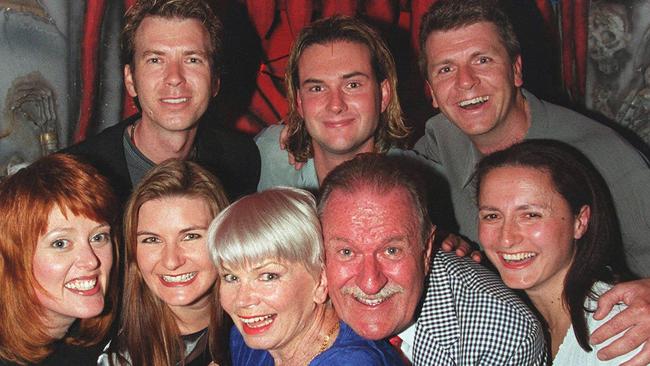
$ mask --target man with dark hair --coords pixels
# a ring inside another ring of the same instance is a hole
[[[539,99],[523,88],[522,63],[518,42],[509,20],[497,0],[438,0],[423,17],[420,30],[421,65],[431,92],[433,106],[442,112],[427,121],[425,134],[414,148],[435,163],[448,180],[455,214],[462,235],[477,242],[477,211],[474,200],[473,170],[481,156],[506,148],[525,139],[540,138],[560,140],[576,147],[590,159],[606,180],[611,191],[621,225],[625,250],[630,267],[640,275],[650,276],[650,170],[645,158],[612,130],[580,114]],[[616,321],[601,327],[591,338],[597,343],[630,327],[621,340],[598,352],[604,358],[615,357],[614,348],[619,347],[618,354],[627,353],[648,339],[650,332],[648,313],[650,292],[645,282],[620,285],[601,297],[596,315],[601,319],[616,302],[624,300],[633,310],[619,314]],[[646,343],[645,350],[638,356],[635,364],[643,365],[650,362],[650,346]]]
[[[314,190],[332,168],[362,152],[387,152],[392,148],[402,146],[409,133],[402,118],[402,112],[397,95],[397,74],[393,58],[381,36],[361,20],[347,17],[337,16],[319,20],[304,28],[293,45],[289,59],[286,74],[286,84],[290,111],[285,121],[287,132],[286,147],[298,161],[307,163],[301,170],[296,170],[287,163],[286,153],[280,149],[279,138],[282,126],[271,126],[255,138],[262,157],[262,170],[258,190],[280,185],[299,187]]]
[[[205,0],[139,0],[125,13],[125,23],[121,36],[121,52],[126,90],[135,100],[141,112],[66,150],[67,152],[84,156],[109,178],[121,199],[125,200],[132,188],[151,167],[170,158],[194,160],[219,177],[231,199],[255,191],[259,176],[259,153],[251,138],[217,126],[205,126],[209,121],[201,121],[208,106],[219,89],[222,60],[222,25]]]
[[[375,154],[363,154],[339,165],[323,181],[319,206],[325,249],[325,264],[330,296],[340,318],[363,337],[376,340],[400,334],[403,352],[415,365],[544,365],[547,360],[543,331],[534,314],[513,292],[506,288],[497,275],[471,260],[432,248],[435,230],[429,219],[425,191],[419,177],[402,159]]]

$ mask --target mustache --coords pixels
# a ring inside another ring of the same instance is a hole
[[[381,289],[378,293],[370,295],[371,294],[367,294],[357,286],[347,286],[342,289],[342,293],[346,295],[351,295],[357,298],[363,298],[369,300],[379,300],[387,298],[399,293],[404,293],[404,287],[394,284],[388,284]]]

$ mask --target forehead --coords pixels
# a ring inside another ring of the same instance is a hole
[[[208,31],[205,27],[198,19],[188,18],[167,18],[156,16],[147,16],[142,21],[135,32],[134,47],[134,52],[143,52],[150,48],[159,47],[182,47],[204,52],[209,51],[210,39]]]
[[[426,56],[428,61],[445,58],[450,54],[461,52],[473,52],[478,49],[484,51],[493,50],[507,53],[503,39],[501,37],[495,24],[490,22],[478,22],[469,25],[465,25],[448,30],[434,31],[429,35],[425,44],[426,50]]]
[[[405,190],[400,188],[390,190],[386,192],[377,192],[366,188],[351,193],[340,190],[336,190],[331,193],[322,213],[322,222],[325,241],[338,238],[353,242],[382,241],[392,237],[402,237],[410,239],[413,245],[417,245],[418,229],[419,222],[410,198]]]
[[[373,77],[372,68],[371,56],[369,48],[363,43],[347,41],[333,41],[321,44],[313,44],[304,49],[298,60],[298,65],[299,77],[301,80],[317,76],[336,76],[338,77],[352,73],[359,72],[366,74]]]
[[[485,202],[492,204],[503,202],[504,203],[521,202],[533,200],[548,202],[565,199],[558,193],[550,174],[546,170],[529,167],[517,166],[506,166],[496,168],[487,173],[483,179],[481,185],[479,200]]]

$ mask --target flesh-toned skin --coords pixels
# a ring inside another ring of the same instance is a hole
[[[131,97],[137,97],[142,109],[142,117],[134,131],[134,141],[147,157],[157,163],[172,157],[183,158],[187,156],[193,143],[198,121],[205,112],[211,99],[218,91],[219,79],[213,76],[209,56],[209,34],[203,25],[196,19],[169,19],[158,17],[146,17],[136,31],[133,64],[124,66],[124,78],[127,91]]]
[[[298,62],[299,78],[299,88],[297,94],[297,109],[305,121],[305,125],[313,143],[315,165],[320,182],[329,171],[342,162],[350,159],[359,153],[374,151],[374,134],[377,128],[381,114],[386,108],[392,92],[387,79],[380,83],[375,77],[368,48],[364,44],[342,41],[313,45],[304,50]]]
[[[207,229],[213,217],[204,198],[194,197],[173,196],[147,201],[140,207],[137,231],[137,263],[144,280],[149,289],[169,307],[178,319],[178,324],[182,334],[187,334],[204,329],[209,324],[210,296],[218,275],[217,270],[210,258],[206,241]]]
[[[423,245],[418,220],[406,191],[400,188],[381,193],[365,189],[353,193],[338,191],[332,192],[321,215],[326,253],[326,267],[330,296],[340,317],[364,338],[378,340],[399,333],[413,323],[416,309],[422,295],[431,253],[431,238]]]
[[[432,32],[426,40],[427,72],[427,81],[431,92],[433,108],[437,108],[465,134],[469,137],[482,153],[490,153],[507,147],[523,139],[530,125],[526,102],[518,87],[523,85],[521,56],[511,60],[499,37],[495,25],[485,22],[481,22],[453,30]]]
[[[104,307],[104,299],[113,259],[113,249],[110,237],[110,227],[105,223],[96,222],[83,216],[77,216],[66,210],[64,214],[59,207],[55,205],[48,218],[48,226],[45,233],[38,238],[33,261],[33,274],[40,287],[35,289],[37,297],[45,310],[45,321],[50,335],[57,339],[62,338],[72,323],[79,318],[89,318],[99,315]]]
[[[289,360],[294,364],[303,357],[306,364],[319,349],[313,345],[319,343],[319,335],[327,318],[334,316],[334,312],[325,302],[327,298],[327,282],[323,273],[319,276],[309,272],[303,264],[290,262],[270,258],[238,269],[227,266],[221,271],[222,277],[220,284],[220,300],[224,309],[231,317],[246,343],[251,348],[268,350],[276,361]]]

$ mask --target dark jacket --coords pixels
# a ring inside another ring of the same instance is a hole
[[[219,178],[231,200],[256,191],[260,172],[260,156],[256,145],[251,137],[225,128],[212,126],[208,127],[200,122],[195,141],[197,156],[194,160]],[[133,188],[130,178],[123,146],[123,137],[125,129],[139,119],[140,115],[135,115],[113,126],[107,128],[100,133],[65,149],[62,152],[84,157],[108,178],[122,203],[126,201]]]

